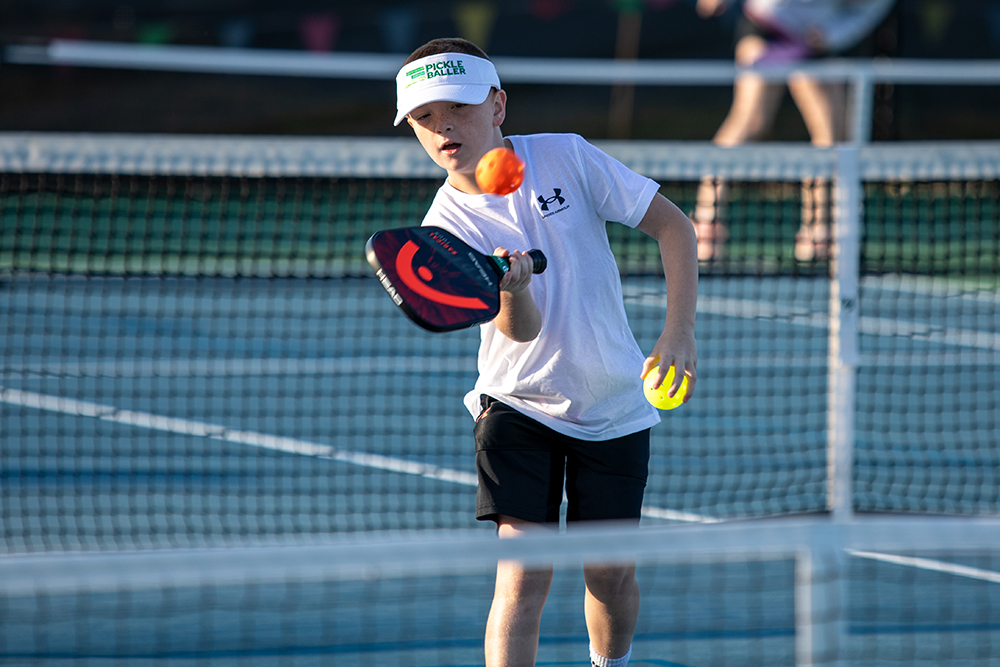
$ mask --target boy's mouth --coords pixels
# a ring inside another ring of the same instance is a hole
[[[441,152],[442,152],[448,155],[453,155],[461,147],[461,143],[452,142],[448,142],[441,147]]]

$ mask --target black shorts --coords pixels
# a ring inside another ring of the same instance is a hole
[[[648,471],[649,449],[649,429],[611,440],[587,441],[563,435],[490,397],[482,396],[483,411],[477,420],[475,428],[478,482],[477,501],[477,520],[495,520],[500,514],[535,523],[555,523],[559,521],[564,485],[568,502],[567,521],[639,520]]]

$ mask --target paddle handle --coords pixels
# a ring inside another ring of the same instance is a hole
[[[533,259],[533,274],[539,274],[544,272],[547,266],[547,258],[541,250],[537,249],[533,249],[526,252]],[[501,276],[505,274],[509,271],[510,265],[507,258],[494,255],[489,255],[490,259],[493,261]]]

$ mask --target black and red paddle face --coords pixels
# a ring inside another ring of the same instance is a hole
[[[419,326],[434,332],[454,331],[492,320],[498,314],[500,306],[500,280],[510,267],[505,258],[480,253],[446,230],[431,226],[423,226],[386,230],[375,233],[366,243],[366,255],[380,282],[394,302]],[[533,273],[545,271],[547,259],[539,249],[527,251],[533,261]]]
[[[381,283],[395,303],[417,324],[430,331],[441,332],[464,328],[493,319],[499,311],[499,284],[502,274],[491,258],[475,250],[443,229],[432,227],[413,227],[376,232],[366,244],[367,257]]]

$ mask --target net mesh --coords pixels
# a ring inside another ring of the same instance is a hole
[[[416,328],[391,305],[363,259],[364,241],[377,229],[418,224],[442,179],[414,142],[0,135],[0,535],[0,662],[7,664],[149,665],[170,664],[445,666],[479,664],[498,558],[555,570],[542,622],[538,664],[586,664],[582,566],[635,561],[642,598],[632,665],[991,665],[1000,647],[1000,534],[994,517],[1000,503],[997,446],[1000,218],[1000,145],[882,145],[859,150],[860,220],[857,387],[851,409],[854,523],[830,523],[821,515],[829,506],[832,410],[832,293],[840,278],[838,151],[776,146],[719,149],[708,145],[607,143],[605,149],[662,184],[662,192],[692,216],[700,234],[699,394],[654,429],[643,528],[587,527],[503,542],[472,519],[475,486],[469,417],[460,400],[476,379],[477,331],[433,335]],[[665,288],[656,245],[641,234],[609,222],[608,233],[622,273],[626,309],[639,344],[648,351],[663,328]],[[876,518],[884,512],[961,514],[953,519]]]
[[[866,236],[861,258],[863,274],[860,293],[861,347],[866,361],[859,374],[858,435],[856,442],[856,507],[865,511],[952,513],[997,512],[1000,453],[995,445],[998,428],[998,388],[1000,384],[1000,322],[997,266],[1000,251],[1000,181],[971,179],[869,184],[866,189]]]
[[[419,224],[442,178],[415,142],[8,135],[0,138],[0,440],[0,528],[6,552],[208,545],[233,539],[254,542],[285,536],[403,529],[472,528],[475,476],[469,448],[472,422],[460,399],[475,382],[477,331],[433,335],[416,328],[391,305],[363,259],[364,241],[377,229]],[[706,521],[824,511],[828,505],[828,474],[831,277],[836,264],[837,151],[775,145],[725,149],[699,144],[608,142],[605,149],[662,184],[662,192],[696,220],[702,244],[697,332],[700,357],[698,399],[669,414],[653,434],[651,470],[644,511],[647,522]],[[993,144],[878,145],[860,151],[863,200],[853,508],[860,512],[996,513],[1000,500],[997,445],[1000,217],[1000,148]],[[641,234],[609,222],[608,235],[619,262],[630,323],[643,350],[650,349],[662,330],[666,291],[655,243]]]
[[[1000,534],[995,520],[876,520],[838,526],[816,518],[644,529],[585,527],[518,540],[495,540],[493,536],[441,533],[249,547],[141,551],[115,554],[0,557],[0,656],[12,664],[68,661],[88,665],[196,664],[433,666],[482,664],[482,641],[497,559],[515,560],[530,568],[553,568],[553,579],[541,624],[537,665],[586,665],[588,641],[581,601],[584,595],[582,567],[635,562],[642,601],[631,652],[633,665],[744,666],[767,664],[826,665],[989,665],[995,663],[1000,635]]]

